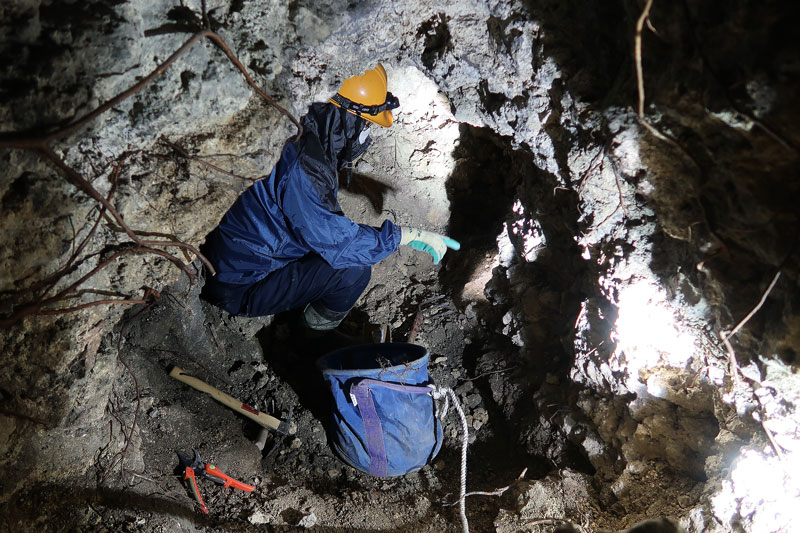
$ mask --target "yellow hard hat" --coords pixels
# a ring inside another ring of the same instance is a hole
[[[387,77],[383,66],[379,63],[374,69],[368,70],[362,75],[352,77],[345,80],[337,93],[330,99],[331,103],[365,119],[384,127],[390,127],[393,122],[393,116],[391,110],[399,107],[399,100],[387,91]]]

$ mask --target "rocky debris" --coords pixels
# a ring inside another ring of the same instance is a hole
[[[588,476],[575,471],[563,470],[538,480],[525,480],[515,483],[510,489],[507,497],[514,505],[508,509],[502,509],[495,520],[496,531],[505,533],[545,526],[554,526],[573,523],[580,525],[591,523],[594,511],[590,503],[590,496],[587,489]]]
[[[271,516],[259,510],[257,510],[251,514],[248,518],[249,522],[254,525],[263,525],[271,523],[275,519]]]

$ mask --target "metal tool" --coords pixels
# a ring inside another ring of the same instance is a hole
[[[210,479],[226,488],[230,487],[249,492],[254,491],[254,486],[243,483],[232,478],[221,472],[216,465],[209,463],[203,464],[200,455],[196,449],[192,449],[193,457],[179,450],[176,451],[182,466],[184,467],[184,480],[188,480],[194,497],[200,506],[201,511],[206,514],[210,511],[204,502],[199,490],[196,479],[198,475]]]
[[[429,314],[440,309],[441,308],[447,306],[450,302],[441,301],[445,299],[445,295],[438,295],[433,297],[423,300],[418,306],[413,323],[406,342],[412,344],[415,342],[418,333],[425,314]]]
[[[375,329],[371,332],[372,342],[376,344],[391,342],[392,335],[391,328],[389,324],[382,323],[376,325]]]
[[[280,420],[268,414],[262,412],[211,386],[199,379],[190,375],[178,367],[174,367],[170,372],[170,376],[200,391],[208,394],[220,403],[253,420],[260,425],[266,428],[271,429],[282,435],[288,435],[290,427],[289,423]]]
[[[287,435],[280,434],[275,436],[274,437],[269,447],[267,445],[268,432],[266,428],[262,428],[255,441],[255,445],[262,454],[262,461],[267,460],[282,446],[287,438]],[[286,415],[286,419],[291,422],[293,411],[293,406],[290,406]]]

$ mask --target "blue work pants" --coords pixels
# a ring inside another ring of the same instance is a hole
[[[333,321],[341,320],[353,306],[369,282],[372,269],[368,266],[360,266],[341,269],[334,269],[317,254],[309,254],[297,261],[290,263],[253,284],[237,285],[218,282],[212,277],[208,278],[203,289],[203,297],[209,302],[222,308],[233,315],[253,317],[271,315],[281,312],[304,307],[311,302],[318,313]]]

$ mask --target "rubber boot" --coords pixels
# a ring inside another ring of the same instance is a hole
[[[311,355],[322,355],[343,347],[386,342],[390,342],[390,327],[386,324],[374,325],[369,323],[362,325],[343,323],[344,315],[339,321],[326,319],[309,303],[302,313],[300,319],[302,333],[299,340],[302,344],[302,348]]]

